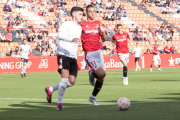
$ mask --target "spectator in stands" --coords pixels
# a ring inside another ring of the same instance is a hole
[[[135,36],[135,40],[142,41],[143,41],[142,34],[141,36],[140,32],[137,32]]]
[[[9,20],[9,14],[8,16],[7,11],[4,11],[4,18],[5,20]]]
[[[133,23],[130,27],[129,31],[131,32],[135,32],[134,31],[136,27]]]
[[[123,7],[121,11],[120,10],[121,17],[127,17],[126,13],[127,13],[125,9]]]
[[[13,19],[10,19],[8,23],[8,26],[12,25],[13,27],[14,23]]]
[[[47,51],[49,50],[45,49],[42,51],[42,56],[48,56]]]
[[[45,25],[40,24],[38,27],[40,32],[42,32],[44,36],[44,34],[45,32],[48,37],[48,32],[45,28]]]
[[[111,9],[111,4],[112,4],[111,0],[107,0],[109,1],[106,3],[106,9]]]
[[[174,32],[169,23],[166,27],[168,28],[168,31],[170,31],[173,37]]]
[[[46,22],[47,24],[48,29],[49,28],[53,28],[53,25],[51,21],[50,20]]]
[[[5,42],[12,42],[12,37],[10,33],[8,33],[5,37],[6,41],[5,39]]]
[[[7,1],[4,6],[3,10],[7,12],[12,12],[11,8],[8,4]]]
[[[17,45],[15,48],[15,52],[14,50],[15,53],[19,52],[19,47]]]
[[[142,0],[141,5],[142,7],[147,8],[147,2],[148,4],[147,0]]]
[[[117,8],[116,15],[116,16],[120,15],[121,17],[121,12],[120,8]]]
[[[46,51],[47,45],[44,40],[42,40],[41,49],[41,54],[45,49]]]
[[[143,54],[152,54],[149,48],[148,48],[146,52]]]
[[[1,42],[5,42],[6,39],[4,33],[1,33],[0,38]]]
[[[159,40],[163,42],[166,40],[162,37],[162,34],[158,33],[156,34]]]
[[[160,47],[158,43],[158,48],[159,53],[164,54],[162,46],[161,45]]]
[[[43,37],[42,33],[39,33],[39,35],[37,35],[38,40],[40,40],[40,42],[43,38]]]
[[[34,57],[34,55],[32,51],[31,51],[28,56],[30,57]]]
[[[61,18],[61,23],[64,23],[66,20],[67,14],[65,12],[64,14]]]
[[[15,20],[23,20],[20,13],[15,17]]]
[[[107,22],[105,28],[106,26],[106,35],[112,36],[113,35],[113,31],[111,27]]]
[[[179,15],[180,11],[180,2],[177,7],[177,12]]]
[[[173,44],[172,45],[170,48],[170,51],[173,55],[175,51],[175,48]]]
[[[175,9],[177,6],[175,1],[171,1],[173,2],[169,5],[171,6]]]
[[[14,48],[12,46],[9,52],[10,57],[14,52]]]
[[[164,53],[169,54],[170,54],[170,50],[167,44],[166,47],[164,49]]]
[[[41,47],[40,42],[37,42],[37,44],[35,50],[39,52],[41,51]]]
[[[0,58],[2,58],[1,51],[0,52]]]
[[[166,41],[172,41],[172,37],[170,32],[168,32]]]
[[[99,14],[99,7],[97,3],[94,7],[97,14],[98,12]]]
[[[157,24],[156,27],[155,36],[156,34],[157,33],[161,33],[159,24]]]
[[[134,32],[134,36],[132,37],[135,37],[139,30],[138,26],[136,26],[135,30],[132,32]]]
[[[161,9],[161,13],[163,14],[167,14],[168,12],[167,7],[166,9],[166,5],[164,5]]]
[[[111,55],[115,55],[115,51],[113,50],[108,54]]]
[[[161,27],[160,25],[161,33],[162,35],[165,31],[165,25],[162,23]]]

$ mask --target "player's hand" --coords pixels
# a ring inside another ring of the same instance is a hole
[[[105,32],[106,28],[105,30],[105,24],[101,24],[100,29],[100,30],[102,33]]]
[[[79,43],[80,42],[80,38],[74,38],[72,41],[72,42]]]

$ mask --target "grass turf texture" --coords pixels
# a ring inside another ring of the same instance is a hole
[[[27,73],[27,77],[22,79],[19,74],[0,74],[0,120],[68,120],[111,120],[121,120],[119,119],[126,120],[179,120],[180,118],[179,112],[180,106],[180,90],[179,86],[180,80],[180,73],[179,68],[164,68],[162,72],[157,71],[157,69],[153,69],[153,72],[150,72],[149,69],[143,69],[139,72],[135,72],[134,70],[129,70],[128,74],[129,78],[129,86],[124,86],[121,79],[122,74],[122,70],[108,70],[105,82],[101,91],[97,97],[98,102],[101,106],[93,106],[88,100],[88,99],[92,92],[93,88],[89,83],[87,71],[79,71],[76,83],[73,87],[67,89],[64,98],[64,111],[56,111],[57,91],[54,92],[52,97],[53,99],[51,104],[47,103],[46,99],[46,95],[43,89],[47,86],[54,85],[60,81],[60,76],[57,72],[35,73]],[[128,97],[131,101],[131,105],[129,110],[125,111],[121,111],[117,109],[116,101],[121,97]],[[19,99],[1,99],[3,98],[21,98]],[[22,98],[29,98],[26,100]]]

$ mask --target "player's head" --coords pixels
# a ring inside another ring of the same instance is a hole
[[[136,44],[136,47],[140,46],[139,45],[138,41]]]
[[[24,45],[28,44],[27,43],[26,39],[23,39],[23,40]]]
[[[73,7],[71,10],[70,14],[71,14],[73,21],[74,19],[77,23],[81,23],[83,20],[83,10],[84,12],[83,8],[79,7]]]
[[[122,33],[122,24],[117,24],[117,31],[119,34]]]
[[[157,40],[155,40],[155,45],[157,45]]]
[[[94,9],[93,5],[88,5],[86,8],[87,19],[92,20],[92,22],[95,18],[96,13],[95,12],[95,7]]]

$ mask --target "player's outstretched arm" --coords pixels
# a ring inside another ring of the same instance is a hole
[[[104,24],[101,24],[100,28],[101,34],[102,43],[103,42],[107,41],[105,40],[107,39],[105,29],[106,31],[105,26]]]

